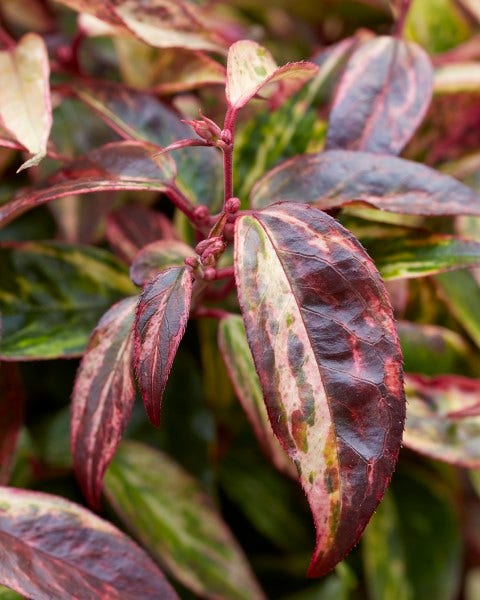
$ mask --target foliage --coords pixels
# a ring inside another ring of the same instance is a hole
[[[473,598],[480,553],[478,482],[480,469],[480,285],[476,268],[480,265],[480,14],[473,0],[370,0],[295,2],[120,0],[6,0],[0,4],[0,580],[0,598],[86,598],[359,599]]]

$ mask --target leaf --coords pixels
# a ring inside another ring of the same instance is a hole
[[[200,597],[230,600],[256,600],[264,598],[249,568],[241,550],[227,527],[213,506],[211,500],[200,488],[197,482],[166,455],[139,443],[123,442],[112,462],[105,478],[105,492],[109,502],[118,516],[156,559],[160,561],[175,578]]]
[[[365,43],[353,53],[340,80],[333,102],[329,120],[326,149],[337,149],[360,150],[390,154],[399,154],[411,137],[424,117],[430,103],[433,86],[433,69],[428,56],[420,47],[415,44],[387,36],[381,36]]]
[[[480,63],[472,61],[470,62],[456,62],[452,64],[448,64],[438,68],[435,73],[435,94],[454,94],[463,92],[467,92],[473,94],[480,94]]]
[[[101,315],[117,300],[135,293],[136,289],[130,281],[124,267],[109,252],[91,247],[82,247],[52,242],[23,242],[0,245],[0,310],[3,337],[0,341],[0,360],[32,360],[79,356],[83,351],[91,332]]]
[[[253,97],[268,84],[290,79],[294,81],[295,87],[292,88],[292,92],[299,88],[303,83],[315,75],[319,69],[313,63],[303,62],[292,63],[278,67],[269,51],[252,40],[242,40],[234,43],[229,49],[227,64],[227,74],[226,95],[229,106],[236,111],[243,107]]]
[[[27,33],[13,49],[0,51],[0,120],[17,141],[34,156],[24,163],[19,170],[37,165],[46,154],[46,148],[52,122],[51,104],[49,82],[49,61],[46,47],[42,38],[34,33]]]
[[[275,205],[260,212],[239,217],[236,223],[235,242],[235,270],[240,303],[248,339],[262,387],[272,428],[298,469],[302,485],[309,501],[317,530],[316,547],[309,570],[309,576],[321,576],[342,559],[357,541],[386,488],[395,464],[402,435],[404,407],[400,352],[389,302],[378,273],[358,242],[332,218],[306,205]]]
[[[19,373],[15,364],[0,363],[0,421],[1,425],[0,434],[0,485],[8,485],[14,464],[17,443],[21,428],[23,424],[24,410],[24,394]]]
[[[194,250],[189,246],[183,242],[175,240],[158,240],[147,245],[138,252],[130,268],[130,276],[133,282],[139,286],[144,286],[151,279],[161,271],[169,267],[178,266],[184,266],[185,258],[196,256]]]
[[[0,488],[0,582],[20,593],[37,600],[72,597],[93,599],[123,600],[136,598],[175,600],[177,596],[160,571],[146,554],[124,534],[110,524],[83,508],[58,496],[12,488]]]
[[[480,243],[460,238],[456,236],[437,234],[426,234],[399,238],[381,239],[361,239],[362,243],[374,261],[383,278],[389,280],[421,277],[455,269],[478,265],[480,258]]]
[[[192,276],[186,268],[172,267],[158,274],[145,288],[141,295],[137,306],[134,327],[135,353],[134,361],[138,382],[149,420],[157,427],[160,423],[161,400],[170,371],[180,342],[185,330],[189,315],[192,286]]]
[[[314,204],[323,209],[338,207],[353,201],[362,201],[382,210],[407,214],[431,215],[454,215],[459,214],[480,215],[480,196],[463,184],[424,165],[396,157],[357,151],[331,150],[317,154],[307,154],[290,159],[271,171],[257,183],[251,194],[251,205],[255,208],[261,208],[275,201],[301,202]]]
[[[137,297],[132,297],[121,301],[112,307],[101,319],[91,336],[77,374],[72,396],[71,431],[71,444],[75,473],[90,507],[99,510],[103,476],[114,454],[129,421],[136,394],[133,376],[133,340],[131,331]]]
[[[277,439],[274,435],[269,421],[261,387],[247,340],[242,318],[236,315],[230,315],[220,321],[218,333],[220,349],[237,396],[248,418],[259,443],[262,449],[278,470],[282,471],[289,475],[296,477],[296,470]]]
[[[152,155],[154,148],[143,143],[135,142],[115,142],[91,151],[84,156],[72,161],[68,166],[60,170],[38,189],[26,191],[21,195],[0,207],[0,226],[4,225],[30,209],[55,199],[75,194],[87,194],[100,191],[139,190],[165,191],[173,182],[175,175],[174,164],[166,153],[154,161]]]
[[[407,419],[403,442],[409,448],[432,458],[467,468],[480,468],[480,381],[454,375],[442,375],[431,378],[409,375],[405,378],[407,401]]]

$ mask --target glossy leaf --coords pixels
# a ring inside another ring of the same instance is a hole
[[[375,240],[361,239],[362,243],[374,261],[383,278],[389,280],[420,277],[455,269],[478,265],[480,260],[480,243],[453,236],[437,234],[427,234],[400,238],[379,239]]]
[[[408,375],[405,381],[407,400],[407,418],[403,441],[405,446],[433,458],[468,468],[480,468],[480,381],[453,375],[442,375],[432,378]]]
[[[337,149],[360,150],[390,154],[399,154],[411,137],[422,120],[430,103],[433,86],[433,69],[427,54],[415,44],[391,37],[382,36],[363,44],[351,57],[337,89],[330,114],[326,149]]]
[[[122,600],[128,598],[135,598],[175,600],[177,596],[158,568],[145,553],[124,534],[110,524],[83,508],[58,496],[11,488],[0,488],[0,582],[16,591],[36,600],[73,597],[97,600]]]
[[[261,387],[246,336],[242,318],[236,315],[230,315],[220,321],[218,333],[219,337],[219,346],[237,396],[248,418],[259,443],[265,453],[279,470],[296,477],[296,470],[277,439],[274,435],[269,421]]]
[[[152,424],[158,426],[160,422],[161,402],[166,383],[180,342],[185,330],[189,315],[192,286],[192,276],[186,268],[172,267],[158,274],[145,288],[139,300],[136,312],[134,328],[135,350],[135,369],[147,414]]]
[[[103,475],[112,458],[129,421],[136,393],[133,377],[133,339],[131,332],[137,298],[133,297],[123,300],[112,307],[102,318],[92,333],[77,374],[72,396],[71,431],[71,444],[75,473],[88,503],[95,509],[99,510]]]
[[[99,249],[49,242],[24,242],[12,244],[3,243],[0,247],[0,305],[2,332],[3,337],[0,341],[0,359],[5,360],[34,360],[50,358],[78,356],[82,353],[91,332],[101,315],[116,301],[137,291],[129,279],[125,268],[110,253]]]
[[[17,443],[21,428],[23,424],[24,408],[24,394],[21,380],[15,364],[0,363],[0,421],[1,425],[0,432],[0,485],[8,485],[14,462]]]
[[[309,570],[310,576],[321,576],[342,559],[357,541],[386,488],[396,461],[403,429],[404,407],[400,352],[389,302],[378,273],[359,243],[331,217],[307,205],[275,205],[260,212],[240,217],[236,224],[235,270],[240,303],[248,339],[262,387],[272,428],[297,468],[313,514],[317,532],[316,548]]]
[[[213,506],[211,500],[201,489],[195,480],[163,453],[138,443],[124,442],[120,447],[105,477],[105,493],[110,503],[118,516],[156,559],[179,581],[201,597],[231,600],[258,600],[264,597],[255,580],[238,545],[227,527]]]
[[[46,46],[41,37],[34,33],[27,33],[13,49],[0,51],[0,121],[3,125],[26,150],[34,156],[23,164],[20,170],[38,164],[45,154],[52,121],[49,81],[50,68]]]
[[[118,142],[105,145],[72,162],[69,166],[59,171],[38,189],[26,192],[0,207],[0,225],[4,225],[30,209],[55,199],[75,194],[87,194],[100,191],[136,190],[164,191],[172,184],[175,173],[174,165],[166,153],[154,160],[152,156],[154,148],[140,142]]]
[[[269,84],[285,80],[294,80],[294,86],[291,91],[295,91],[306,81],[315,75],[319,69],[313,63],[301,62],[288,64],[282,67],[278,67],[269,51],[252,40],[241,40],[231,46],[228,53],[226,95],[230,107],[236,111],[243,107],[253,97]]]
[[[161,271],[169,267],[178,266],[183,266],[186,258],[195,256],[194,250],[189,246],[183,242],[176,240],[159,240],[147,245],[141,249],[135,257],[130,268],[130,276],[133,282],[139,286],[143,286]]]
[[[260,208],[276,201],[312,203],[323,209],[338,207],[353,201],[361,201],[383,210],[407,214],[434,215],[468,214],[480,216],[480,195],[461,183],[424,165],[396,157],[357,151],[331,150],[323,153],[299,156],[282,163],[261,179],[252,191],[251,202],[253,207]]]

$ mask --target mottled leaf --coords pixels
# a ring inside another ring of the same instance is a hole
[[[480,243],[464,239],[454,236],[438,234],[425,234],[413,236],[384,239],[361,239],[362,243],[372,258],[383,277],[388,280],[421,277],[455,269],[478,265],[480,260]]]
[[[296,476],[296,470],[277,439],[274,435],[269,421],[261,387],[246,336],[242,318],[236,315],[230,315],[220,321],[219,330],[219,346],[237,396],[252,426],[253,430],[262,449],[278,469],[290,475]]]
[[[175,600],[177,596],[160,571],[146,553],[115,527],[83,508],[58,496],[11,488],[0,488],[0,582],[16,591],[36,600],[51,600],[55,598],[88,598],[92,600],[124,600],[137,598]]]
[[[406,375],[405,384],[407,399],[407,418],[403,441],[406,447],[442,461],[469,468],[480,468],[480,381],[453,375],[442,375],[430,378],[420,376]]]
[[[149,551],[181,583],[203,598],[221,598],[227,600],[258,600],[264,598],[247,564],[242,552],[225,524],[214,508],[210,499],[201,489],[197,482],[166,455],[138,443],[124,442],[115,456],[105,477],[105,491],[107,498],[118,516]]]
[[[480,94],[480,63],[471,61],[473,62],[468,62],[448,64],[437,69],[435,73],[435,92],[438,94],[452,94],[464,92]]]
[[[124,266],[109,253],[99,249],[49,242],[24,242],[11,244],[5,243],[0,246],[0,304],[2,335],[0,342],[0,358],[4,360],[35,360],[49,358],[78,356],[82,353],[91,332],[102,314],[117,300],[135,293],[136,289],[131,282]]]
[[[122,24],[120,19],[115,14],[113,7],[113,3],[109,0],[58,0],[58,2],[69,7],[70,8],[79,12],[85,12],[107,22],[118,26]]]
[[[134,328],[135,350],[135,369],[146,410],[151,423],[158,426],[160,422],[161,400],[178,346],[184,333],[189,314],[192,289],[192,276],[186,268],[172,267],[158,274],[145,288],[139,300],[136,312]]]
[[[15,454],[18,438],[23,421],[24,411],[24,396],[22,382],[15,364],[0,363],[0,421],[1,425],[0,432],[0,485],[8,485],[15,458]]]
[[[119,443],[130,417],[136,394],[133,376],[133,339],[131,332],[137,298],[133,297],[123,300],[112,307],[102,318],[92,333],[78,371],[72,396],[71,429],[71,445],[75,472],[80,485],[89,504],[97,510],[100,506],[100,498],[104,473]]]
[[[14,137],[33,157],[22,165],[19,170],[38,164],[45,154],[52,121],[49,81],[49,61],[46,47],[44,42],[40,36],[34,33],[27,33],[14,48],[0,51],[0,120],[4,126]]]
[[[302,202],[316,204],[319,208],[326,209],[341,206],[353,201],[361,201],[383,210],[407,214],[436,215],[467,214],[480,215],[480,195],[451,177],[440,173],[424,165],[396,157],[357,151],[332,150],[317,154],[303,155],[291,159],[278,166],[261,179],[252,191],[251,200],[252,206],[259,208],[278,201]]]
[[[130,276],[133,282],[139,286],[143,286],[151,279],[161,271],[169,267],[176,266],[183,266],[185,258],[195,256],[194,250],[189,246],[183,242],[176,240],[160,240],[149,244],[142,248],[135,257],[130,268]]]
[[[418,45],[391,37],[383,36],[367,42],[354,52],[349,61],[336,91],[330,115],[326,149],[337,149],[360,150],[390,154],[399,154],[411,137],[422,120],[430,103],[433,85],[433,70],[428,56]]]
[[[285,80],[293,80],[295,85],[291,88],[291,92],[295,91],[306,81],[315,75],[319,69],[312,63],[304,62],[290,63],[282,67],[278,67],[269,51],[252,40],[241,40],[231,46],[228,53],[226,95],[230,108],[236,111],[241,108],[266,85]]]
[[[100,191],[139,190],[165,191],[172,183],[175,176],[175,165],[166,153],[155,159],[151,158],[156,149],[144,143],[136,142],[115,142],[91,151],[86,155],[75,160],[52,176],[37,189],[26,191],[11,201],[0,206],[0,225],[4,225],[28,210],[55,199],[76,194],[87,194]]]
[[[321,576],[342,559],[357,541],[386,488],[396,461],[403,429],[404,407],[400,352],[389,302],[378,272],[356,239],[328,215],[309,206],[289,204],[275,205],[260,212],[240,217],[235,226],[235,269],[240,302],[248,339],[262,387],[272,428],[298,469],[315,520],[317,541],[309,572],[309,576]]]

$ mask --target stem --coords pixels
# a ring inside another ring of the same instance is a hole
[[[0,48],[10,49],[15,46],[15,41],[7,32],[0,23]]]
[[[407,16],[412,2],[412,0],[400,0],[400,4],[398,17],[395,25],[394,32],[394,36],[398,38],[403,37],[403,34]]]
[[[187,216],[190,221],[197,229],[202,230],[203,222],[201,225],[198,221],[198,216],[195,211],[196,207],[191,202],[180,190],[180,189],[173,184],[170,184],[167,188],[165,193],[176,207]]]
[[[217,280],[224,279],[229,279],[233,277],[234,277],[234,268],[230,266],[229,267],[225,267],[219,268],[216,270],[216,275],[215,279]]]
[[[233,158],[234,138],[235,120],[236,122],[237,111],[229,107],[226,114],[224,124],[224,130],[230,137],[229,143],[227,147],[223,148],[224,166],[224,203],[233,196]]]

